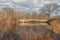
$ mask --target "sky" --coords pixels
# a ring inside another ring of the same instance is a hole
[[[43,5],[44,4],[50,2],[54,2],[60,4],[60,0],[3,0],[5,1],[1,0],[0,1],[0,3],[2,6],[1,1],[6,3],[2,4],[4,5],[8,5],[13,8],[17,10],[28,12],[38,12],[38,11]]]

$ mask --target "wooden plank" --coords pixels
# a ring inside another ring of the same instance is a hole
[[[21,23],[18,25],[23,26],[33,26],[44,25],[49,25],[46,23],[36,23],[32,24],[31,22],[31,24],[25,23]]]

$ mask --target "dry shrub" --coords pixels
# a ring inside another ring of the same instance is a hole
[[[29,28],[27,29],[27,27],[22,27],[22,28],[20,28],[20,32],[17,33],[19,34],[21,40],[53,40],[52,36],[53,33],[52,30],[49,29],[47,26],[33,26],[33,27],[28,26]],[[29,28],[31,28],[29,29]]]

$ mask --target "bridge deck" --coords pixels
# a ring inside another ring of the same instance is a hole
[[[18,24],[21,26],[33,26],[44,25],[49,25],[46,23],[35,23],[33,24],[23,23]]]
[[[19,22],[24,22],[33,21],[37,21],[40,22],[38,21],[42,22],[46,22],[47,20],[35,19],[19,19]]]
[[[45,23],[47,20],[35,19],[19,19],[19,25],[24,26],[30,26],[28,25],[32,26],[43,25],[47,25],[49,24]]]

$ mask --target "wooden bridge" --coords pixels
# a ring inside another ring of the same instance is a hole
[[[19,21],[19,25],[25,25],[23,26],[28,25],[32,26],[35,25],[47,25],[46,21],[48,20],[35,19],[19,19],[18,23]]]
[[[32,21],[37,22],[46,22],[47,20],[35,19],[19,19],[19,22],[23,22],[21,23],[28,22],[32,22],[30,21],[34,22]]]

